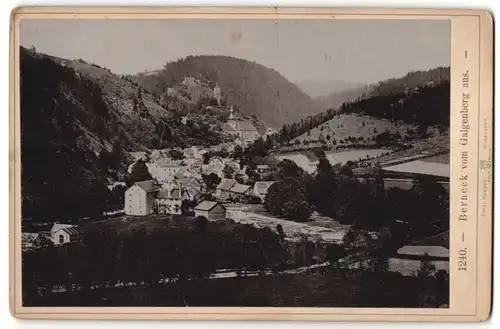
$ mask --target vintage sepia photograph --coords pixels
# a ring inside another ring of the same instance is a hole
[[[22,19],[19,23],[19,67],[21,194],[21,278],[23,307],[318,307],[349,308],[450,308],[450,103],[451,25],[449,19],[161,19]]]

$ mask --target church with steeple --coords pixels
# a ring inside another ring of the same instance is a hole
[[[227,121],[223,126],[223,130],[226,134],[234,137],[238,140],[245,144],[250,143],[257,139],[260,136],[255,126],[249,120],[236,117],[234,113],[234,109],[232,104],[230,108],[230,113],[229,117]]]

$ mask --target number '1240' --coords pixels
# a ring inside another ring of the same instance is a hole
[[[458,270],[462,271],[466,271],[467,269],[467,249],[465,248],[463,249],[458,250]]]

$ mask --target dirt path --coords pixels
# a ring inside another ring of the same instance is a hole
[[[306,272],[310,270],[329,266],[330,264],[327,262],[323,262],[325,263],[316,264],[309,266],[286,270],[278,272],[273,271],[269,270],[263,271],[248,271],[241,277],[262,276],[273,275],[294,274],[298,274]],[[209,280],[226,279],[241,276],[237,271],[233,270],[219,270],[210,276]],[[52,289],[52,293],[60,293],[67,292],[67,289],[64,287],[56,287]],[[115,287],[136,286],[138,285],[135,283],[118,283],[111,287]],[[167,284],[172,281],[166,280],[162,280],[158,282],[161,284]],[[94,286],[89,289],[94,290],[99,289],[99,288]],[[141,282],[139,285],[147,285],[148,283]],[[81,289],[75,289],[78,290],[83,290]]]

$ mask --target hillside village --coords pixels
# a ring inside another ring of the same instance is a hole
[[[399,89],[393,96],[364,96],[317,116],[285,124],[278,130],[275,122],[268,124],[263,117],[249,115],[233,95],[218,80],[196,75],[182,75],[175,83],[167,82],[157,90],[147,83],[166,73],[162,71],[133,77],[117,77],[102,68],[84,63],[55,59],[64,77],[76,75],[75,84],[87,84],[103,93],[98,108],[110,109],[105,117],[117,116],[116,131],[100,139],[96,136],[112,124],[92,130],[87,129],[88,120],[83,117],[75,124],[94,145],[92,152],[85,148],[85,140],[72,148],[79,155],[74,158],[90,162],[85,174],[96,173],[95,180],[89,183],[88,206],[94,202],[96,211],[62,212],[50,220],[34,220],[27,217],[23,220],[22,247],[24,253],[51,253],[53,249],[89,253],[86,257],[98,257],[86,248],[101,248],[110,240],[110,249],[126,258],[136,250],[157,249],[151,243],[161,241],[163,250],[177,250],[197,265],[178,264],[167,270],[159,263],[151,267],[151,277],[145,272],[132,277],[114,276],[104,282],[97,276],[90,282],[68,283],[63,280],[44,285],[51,291],[63,292],[127,286],[132,280],[136,285],[195,280],[211,280],[252,276],[293,275],[366,276],[366,280],[378,280],[382,272],[404,285],[425,276],[425,289],[435,291],[435,282],[447,282],[449,269],[449,129],[440,122],[427,122],[427,116],[412,121],[403,115],[397,120],[366,108],[372,103],[412,111],[424,101],[420,93],[434,94],[438,88],[446,88],[442,81],[426,81],[421,85]],[[113,79],[113,86],[123,85],[128,87],[126,107],[121,97],[99,87],[103,79]],[[441,103],[449,102],[449,95],[440,94],[439,102],[431,103],[442,112]],[[440,295],[431,299],[434,306],[446,305],[447,299]],[[114,257],[104,252],[96,261],[103,265]],[[135,127],[122,134],[119,127],[131,121]],[[126,150],[115,135],[134,142]],[[37,204],[37,196],[25,195],[30,204]],[[89,83],[79,75],[97,74]],[[33,272],[27,273],[34,280],[46,274]],[[174,255],[164,251],[172,263],[176,263]],[[117,251],[118,245],[128,244],[123,251]],[[33,287],[36,297],[41,287]],[[71,209],[71,204],[60,208]]]

